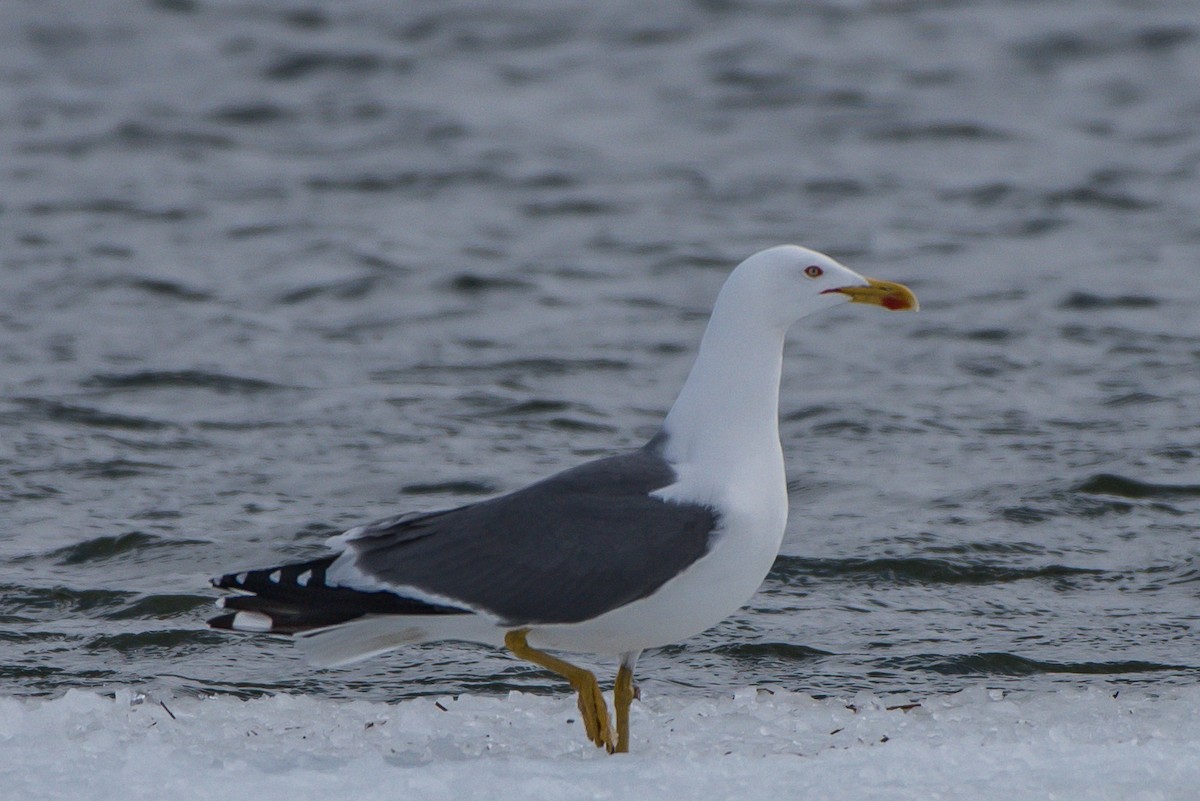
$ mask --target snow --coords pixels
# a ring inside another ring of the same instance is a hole
[[[354,799],[670,799],[1005,799],[1118,799],[1125,801],[1195,798],[1200,782],[1200,687],[1143,690],[1094,687],[1009,695],[978,687],[918,701],[862,695],[847,699],[817,699],[780,690],[745,688],[723,698],[655,697],[634,704],[632,754],[610,757],[585,744],[571,699],[523,694],[408,699],[392,704],[286,695],[247,700],[230,697],[148,697],[123,690],[109,696],[75,689],[56,699],[0,698],[0,799],[199,799],[251,797],[257,801],[305,798]]]

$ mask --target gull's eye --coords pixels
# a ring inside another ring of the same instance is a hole
[[[821,276],[824,272],[822,268],[816,265],[811,265],[805,268],[804,273],[808,278],[816,278]]]

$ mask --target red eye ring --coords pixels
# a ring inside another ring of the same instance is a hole
[[[824,272],[822,268],[816,265],[811,265],[805,268],[804,273],[808,278],[816,278],[821,276]]]

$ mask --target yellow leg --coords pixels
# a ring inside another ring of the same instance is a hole
[[[616,722],[617,738],[615,753],[629,753],[629,715],[630,707],[635,695],[633,685],[633,671],[631,666],[622,663],[618,671],[614,691],[614,707]]]
[[[595,677],[591,672],[528,646],[526,639],[529,629],[508,632],[505,636],[505,645],[515,656],[538,665],[565,678],[578,693],[578,704],[588,738],[598,747],[603,747],[611,754],[615,748],[607,707]]]

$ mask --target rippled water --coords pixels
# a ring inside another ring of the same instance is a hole
[[[924,303],[917,317],[845,308],[799,324],[789,344],[781,409],[793,511],[783,557],[751,605],[711,633],[645,656],[640,676],[661,691],[689,693],[763,682],[816,693],[949,691],[972,683],[1031,689],[1058,683],[1191,683],[1197,680],[1200,314],[1200,4],[1193,2],[843,2],[447,3],[116,0],[0,3],[0,383],[0,678],[4,692],[23,694],[119,684],[244,694],[279,688],[369,697],[559,685],[496,652],[456,644],[413,648],[344,671],[311,671],[285,643],[206,632],[210,574],[318,553],[327,534],[369,518],[480,499],[652,435],[686,373],[710,304],[729,267],[761,246],[797,241],[830,252],[864,273],[910,283]]]

